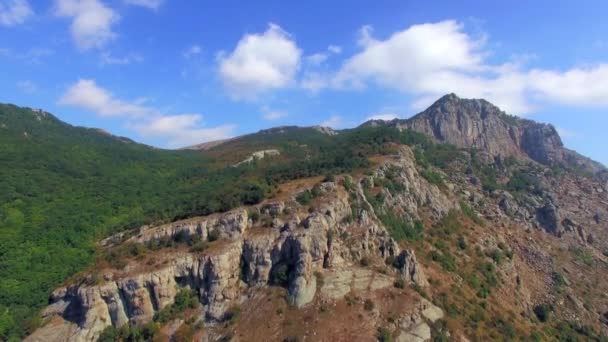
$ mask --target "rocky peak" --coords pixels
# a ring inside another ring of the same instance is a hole
[[[498,107],[483,99],[463,99],[452,93],[440,98],[427,109],[409,119],[403,120],[394,120],[389,122],[371,121],[364,124],[372,126],[385,125],[396,127],[400,129],[410,129],[424,134],[441,143],[449,143],[464,148],[474,148],[486,153],[492,157],[503,156],[526,157],[545,165],[554,165],[571,166],[575,168],[588,170],[592,173],[597,173],[603,169],[601,165],[564,148],[561,138],[554,126],[508,115]]]

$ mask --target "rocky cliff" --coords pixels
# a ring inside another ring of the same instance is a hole
[[[224,213],[180,221],[156,227],[143,227],[137,231],[113,236],[101,242],[107,248],[122,244],[145,244],[160,240],[173,240],[177,238],[195,238],[202,241],[214,240],[211,247],[201,253],[183,251],[157,256],[160,266],[143,265],[139,262],[132,262],[121,269],[97,270],[101,279],[93,283],[88,279],[56,290],[51,297],[51,304],[44,312],[47,321],[60,318],[60,323],[49,324],[29,337],[30,341],[49,340],[55,331],[63,331],[68,341],[94,341],[107,326],[141,325],[152,320],[154,314],[172,304],[179,288],[191,288],[198,294],[203,310],[202,320],[209,323],[226,321],[229,308],[242,302],[245,290],[273,285],[286,286],[288,293],[288,302],[295,307],[304,307],[313,301],[319,290],[332,298],[341,298],[352,290],[392,286],[393,276],[374,280],[371,273],[353,272],[362,260],[380,260],[393,266],[393,273],[405,281],[423,287],[429,284],[413,250],[402,250],[377,217],[360,183],[348,177],[342,181],[352,185],[347,188],[335,182],[325,182],[316,186],[314,204],[308,206],[300,204],[293,198],[281,201],[270,201],[255,207],[241,208]],[[400,212],[404,220],[418,220],[420,208],[427,207],[439,218],[455,206],[436,186],[428,184],[417,172],[411,150],[403,146],[397,156],[382,163],[373,175],[364,178],[362,182],[382,181],[389,169],[406,190],[386,202],[392,209]],[[333,273],[323,285],[317,283],[316,272],[329,272]]]
[[[599,340],[608,333],[608,220],[608,183],[601,175],[604,167],[565,148],[554,127],[508,116],[485,100],[465,100],[449,94],[412,119],[367,123],[423,132],[437,142],[455,144],[463,149],[432,149],[420,145],[406,146],[391,141],[370,159],[370,168],[332,177],[302,178],[279,185],[273,197],[259,204],[155,226],[146,226],[112,236],[99,243],[106,255],[119,255],[126,260],[115,264],[104,262],[54,291],[43,315],[43,326],[27,339],[31,341],[93,341],[111,328],[141,327],[153,322],[165,338],[205,341],[223,340],[256,341],[326,340],[369,341],[374,339],[403,341],[456,340],[547,340],[572,339]],[[166,321],[158,318],[175,305],[185,288],[196,295],[196,305]],[[280,135],[290,128],[278,128]]]
[[[410,129],[427,135],[442,143],[449,143],[464,148],[473,148],[488,153],[491,157],[502,156],[528,157],[544,165],[567,165],[588,170],[594,174],[605,169],[602,165],[565,148],[557,131],[552,125],[540,123],[508,115],[497,107],[484,99],[462,99],[454,94],[449,94],[439,99],[424,111],[406,120],[393,120],[388,124],[402,129]],[[384,125],[382,121],[371,121],[368,125]]]

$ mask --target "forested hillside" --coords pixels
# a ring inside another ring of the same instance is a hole
[[[295,178],[346,172],[369,165],[368,156],[386,152],[386,143],[397,142],[420,145],[427,149],[433,148],[439,151],[448,148],[430,144],[420,133],[401,133],[392,128],[364,128],[343,132],[338,135],[328,135],[311,128],[287,128],[250,135],[208,152],[182,150],[172,151],[153,148],[97,130],[71,126],[62,122],[49,113],[8,105],[0,105],[0,243],[0,336],[18,338],[36,326],[35,312],[46,303],[50,291],[71,275],[83,269],[93,261],[96,251],[95,242],[112,233],[146,224],[172,221],[179,218],[227,210],[242,204],[255,204],[270,194],[279,182]],[[254,162],[237,167],[232,166],[233,159],[266,147],[279,148],[281,155],[258,163]]]

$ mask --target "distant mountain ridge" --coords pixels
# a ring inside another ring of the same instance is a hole
[[[449,143],[464,148],[475,148],[487,153],[492,157],[507,156],[527,157],[547,166],[563,165],[583,169],[595,174],[607,170],[603,165],[564,147],[562,140],[554,126],[512,116],[507,114],[496,106],[483,99],[463,99],[453,94],[449,94],[442,97],[425,110],[409,119],[397,119],[390,121],[374,120],[366,122],[363,126],[387,125],[401,130],[408,129],[422,133],[441,143]]]

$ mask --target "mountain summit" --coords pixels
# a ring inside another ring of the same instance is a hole
[[[557,131],[553,125],[541,123],[509,115],[493,104],[483,99],[463,99],[452,93],[442,97],[422,112],[406,120],[394,120],[387,123],[376,121],[370,122],[376,125],[383,124],[396,127],[401,130],[408,129],[422,133],[441,143],[448,143],[463,148],[470,148],[477,149],[488,154],[492,157],[526,157],[548,166],[563,165],[585,169],[594,174],[605,169],[602,165],[565,148]]]

